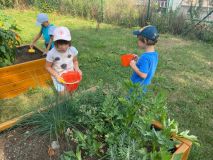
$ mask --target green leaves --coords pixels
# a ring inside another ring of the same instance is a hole
[[[199,146],[201,145],[199,144],[197,136],[191,135],[189,135],[189,132],[191,131],[187,130],[185,131],[184,131],[178,134],[178,136],[185,138],[191,141],[195,144]]]
[[[5,46],[0,46],[0,51],[4,53],[6,53],[6,49]]]
[[[180,153],[178,154],[174,154],[173,160],[181,160],[182,159],[182,155],[184,154]]]
[[[12,18],[4,14],[0,11],[0,63],[4,63],[8,60],[12,63],[15,57],[15,52],[16,44],[17,46],[20,42],[17,35],[15,34],[14,30],[18,30],[15,22]]]
[[[64,154],[60,156],[60,160],[82,160],[81,153],[81,152],[77,147],[77,150],[75,154],[73,151],[64,152]]]
[[[46,1],[42,0],[35,0],[35,1],[34,3],[37,8],[41,11],[47,13],[49,13],[59,10],[60,1],[58,0],[44,0]]]
[[[161,94],[153,96],[153,94],[149,94],[143,95],[137,87],[132,84],[128,84],[133,89],[128,96],[122,95],[121,96],[122,90],[117,93],[112,90],[108,91],[107,95],[100,86],[95,92],[87,92],[80,94],[73,95],[74,97],[66,99],[63,102],[54,104],[53,108],[52,108],[46,112],[40,113],[33,116],[24,123],[36,126],[36,133],[47,133],[51,135],[55,134],[58,139],[66,135],[67,143],[76,144],[73,151],[66,152],[61,156],[61,160],[68,160],[66,159],[79,160],[89,157],[107,157],[108,159],[121,160],[170,160],[172,155],[168,150],[174,150],[177,141],[171,141],[171,135],[173,132],[178,133],[178,126],[175,120],[171,120],[168,118],[167,109],[165,102],[165,97]],[[151,126],[153,120],[163,120],[164,129],[158,131]],[[181,136],[189,138],[188,131],[180,133]],[[192,136],[191,139],[196,138]]]

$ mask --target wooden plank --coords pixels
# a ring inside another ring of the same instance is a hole
[[[48,72],[46,71],[45,66],[46,61],[44,57],[43,59],[40,59],[27,62],[10,66],[6,67],[0,68],[0,98],[6,98],[13,97],[27,90],[32,87],[32,88],[36,86],[48,86],[47,81],[51,80],[51,78]],[[19,46],[22,47],[24,46]]]
[[[21,72],[14,75],[9,75],[4,77],[0,77],[0,86],[1,86],[12,83],[24,80],[24,79],[28,79],[29,77],[29,71],[24,71],[26,72]]]
[[[21,120],[22,117],[17,117],[19,118],[15,118],[4,123],[0,124],[0,133],[5,130],[12,127],[13,126],[20,120]]]
[[[38,68],[34,70],[35,74],[39,75],[43,74],[47,74],[48,73],[49,74],[47,70],[46,71],[45,67],[42,67]]]
[[[51,78],[49,74],[47,73],[45,74],[44,74],[37,76],[33,78],[29,78],[19,82],[13,83],[8,84],[3,86],[0,86],[0,97],[1,99],[6,98],[11,98],[16,96],[26,91],[30,88],[32,88],[38,86],[48,86],[48,81],[51,81]]]
[[[41,75],[48,74],[48,73],[45,68],[39,68],[34,71],[27,71],[26,69],[26,71],[15,74],[10,75],[2,77],[0,77],[0,86],[2,86],[8,84],[17,82],[22,81],[26,79],[29,79],[29,75],[32,75],[30,76],[34,75],[36,76]]]
[[[34,86],[39,85],[38,83],[40,82],[36,82],[32,77],[29,78],[19,82],[13,83],[8,84],[3,86],[0,86],[0,94],[4,94],[4,93],[20,89],[25,88],[36,87]]]
[[[34,87],[22,87],[24,88],[18,88],[20,89],[10,91],[3,93],[0,94],[0,99],[6,99],[16,97],[16,96],[21,94],[27,91],[29,89]],[[51,81],[52,80],[47,78],[45,79],[44,79],[41,81],[39,85],[38,85],[36,86],[48,87],[50,86],[48,85],[47,81]],[[35,85],[34,88],[35,87],[36,87]]]
[[[47,74],[43,74],[36,77],[38,78],[31,79],[27,79],[23,81],[15,83],[14,85],[17,85],[17,87],[13,87],[13,88],[10,86],[11,84],[3,86],[2,88],[0,85],[0,99],[11,98],[16,96],[27,91],[30,87],[31,88],[38,86],[42,86],[46,87],[49,86],[49,81],[52,81],[50,76],[49,73],[45,73]]]
[[[3,93],[1,93],[0,96],[1,99],[5,99],[12,98],[25,92],[32,87],[24,87],[26,88],[22,88],[15,90],[10,91]]]
[[[35,113],[37,112],[33,111],[31,112],[30,112],[24,115],[13,119],[0,124],[0,133],[3,131],[12,127],[16,124],[18,124],[16,123],[24,118],[26,118],[34,114]],[[56,105],[55,101],[54,103],[49,105],[50,106],[45,107],[41,107],[41,108],[36,111],[38,112],[42,112],[50,108],[51,108],[51,107]],[[64,101],[60,101],[57,103],[61,103]]]
[[[23,119],[23,118],[31,116],[34,112],[30,112],[24,115],[13,119],[0,124],[0,134],[2,131],[6,131],[5,130],[10,128],[14,126],[16,123],[17,125],[17,122]]]
[[[0,94],[0,99],[7,99],[15,97],[18,95],[19,95],[27,91],[29,88],[20,88],[22,89],[15,90],[8,92],[6,92],[2,94]]]
[[[190,147],[192,146],[192,142],[189,140],[188,139],[176,136],[174,136],[175,140],[176,138],[177,140],[182,142],[186,144]]]
[[[53,81],[52,80],[50,74],[45,74],[43,75],[42,75],[38,77],[40,86],[49,86],[49,82]]]
[[[46,82],[48,80],[52,80],[50,75],[48,74],[44,74],[40,76],[38,76],[39,82],[40,83]]]
[[[172,160],[175,158],[175,155],[181,154],[181,160],[187,160],[188,158],[189,153],[190,151],[190,147],[186,144],[184,143],[183,142],[173,155],[172,158]]]
[[[0,68],[0,73],[1,77],[7,76],[10,75],[14,75],[21,72],[25,72],[26,70],[29,71],[35,70],[39,67],[40,68],[41,66],[45,66],[46,60],[44,59],[38,59],[40,60],[36,60],[28,62],[23,63],[10,66],[6,67]]]

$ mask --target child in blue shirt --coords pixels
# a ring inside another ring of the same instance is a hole
[[[46,48],[43,54],[46,55],[46,53],[54,47],[53,38],[53,34],[54,30],[56,27],[52,24],[50,24],[49,20],[47,15],[43,13],[40,13],[39,15],[38,13],[36,25],[41,26],[41,30],[40,31],[35,37],[31,45],[30,46],[32,49],[33,47],[37,41],[41,38],[42,35],[45,41],[45,48]]]
[[[131,81],[134,83],[139,83],[145,93],[147,90],[147,86],[151,84],[151,81],[154,75],[157,68],[158,62],[158,54],[155,50],[155,45],[157,42],[159,35],[157,30],[155,26],[150,26],[152,25],[144,27],[140,30],[134,31],[133,34],[137,36],[138,40],[138,45],[139,49],[145,49],[145,52],[139,57],[138,58],[137,63],[134,59],[130,62],[130,66],[133,70],[134,71],[131,77]]]

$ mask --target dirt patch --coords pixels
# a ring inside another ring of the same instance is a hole
[[[58,150],[54,150],[54,155],[50,157],[48,153],[50,153],[49,149],[53,140],[50,140],[50,137],[47,135],[37,135],[29,136],[31,133],[31,128],[25,128],[17,128],[16,129],[3,134],[0,137],[0,160],[58,160],[60,159],[60,155],[65,151],[76,150],[76,148],[77,144],[73,142],[69,143],[67,143],[66,139],[60,139],[59,141],[60,147]],[[98,158],[85,157],[84,160],[97,160]]]
[[[48,138],[47,138],[43,136],[34,136],[30,138],[27,138],[27,132],[23,132],[23,130],[21,129],[16,129],[4,135],[4,142],[1,147],[2,149],[3,147],[3,153],[4,159],[1,160],[45,160],[49,159],[48,152]]]
[[[4,147],[5,141],[6,141],[4,137],[0,137],[0,160],[4,160],[5,159],[4,156]]]
[[[30,47],[28,46],[30,45],[24,45],[26,46],[17,47],[16,52],[16,56],[14,64],[17,64],[26,62],[39,59],[44,58],[43,53],[41,50],[36,47],[34,47],[35,51],[35,53],[29,53],[28,51]]]
[[[56,154],[50,158],[48,154],[48,148],[50,145],[50,140],[48,136],[46,136],[34,135],[29,137],[30,132],[29,132],[27,128],[19,128],[4,134],[0,138],[0,160],[47,160],[49,159],[54,160],[58,160],[61,152],[62,153],[65,149],[66,150],[65,146],[61,145],[61,150],[56,151]]]

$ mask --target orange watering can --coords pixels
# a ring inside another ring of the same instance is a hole
[[[77,90],[77,89],[82,78],[79,72],[74,71],[71,71],[64,73],[60,76],[63,78],[65,86],[67,90],[67,91],[72,92],[76,90]]]
[[[135,59],[137,57],[133,54],[123,54],[125,55],[121,55],[121,65],[125,67],[128,67],[130,64],[131,60]]]

